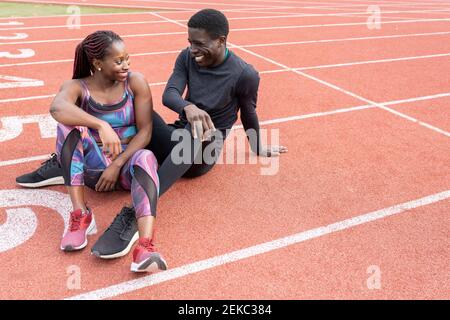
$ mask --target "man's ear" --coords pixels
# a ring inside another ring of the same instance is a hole
[[[219,46],[225,46],[226,42],[226,36],[220,36],[219,39]]]

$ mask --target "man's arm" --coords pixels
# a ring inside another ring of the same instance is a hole
[[[259,74],[252,68],[249,67],[244,70],[237,83],[238,105],[240,109],[240,118],[250,144],[251,150],[258,155],[259,155],[262,149],[260,138],[260,130],[259,123],[256,111],[257,101],[257,97],[260,79]]]
[[[215,130],[214,125],[209,115],[206,111],[200,109],[195,105],[190,102],[183,99],[182,95],[188,82],[188,71],[185,65],[185,61],[188,59],[189,51],[185,50],[180,53],[176,61],[173,72],[169,79],[163,94],[163,104],[180,115],[184,112],[187,119],[191,126],[192,134],[194,138],[199,138],[203,140],[204,133],[210,130]]]
[[[258,72],[251,67],[247,67],[243,72],[239,79],[237,84],[238,104],[240,111],[240,118],[247,135],[251,149],[255,153],[259,156],[269,156],[267,157],[278,155],[281,153],[287,152],[287,148],[280,146],[263,146],[260,137],[260,129],[259,122],[256,110],[257,102],[257,98],[260,78]]]
[[[183,50],[179,55],[175,63],[173,71],[168,81],[163,94],[162,99],[162,104],[181,115],[185,107],[191,104],[189,101],[184,100],[182,96],[187,84],[188,80],[188,72],[185,65],[185,58],[187,60],[188,50]]]

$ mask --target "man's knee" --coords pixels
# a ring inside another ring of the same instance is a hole
[[[193,164],[183,176],[185,178],[194,178],[199,177],[205,174],[211,170],[214,165],[215,164],[206,164],[202,163],[204,164]]]

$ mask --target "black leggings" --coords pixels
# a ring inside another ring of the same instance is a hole
[[[166,192],[180,177],[193,178],[206,174],[214,165],[220,152],[219,148],[214,149],[215,153],[215,159],[213,164],[206,163],[201,159],[204,148],[214,141],[206,141],[201,144],[194,142],[189,124],[183,127],[178,120],[175,124],[166,124],[158,113],[153,112],[153,125],[151,141],[146,148],[152,151],[156,157],[159,164],[158,174],[160,182],[160,196]],[[172,134],[176,129],[186,130],[190,137],[190,141],[188,141],[191,152],[189,161],[179,164],[175,164],[171,156],[172,151],[180,142],[171,140]]]

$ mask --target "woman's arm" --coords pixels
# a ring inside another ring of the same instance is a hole
[[[134,96],[134,105],[137,133],[131,140],[126,149],[112,164],[121,168],[130,157],[137,151],[146,147],[149,143],[151,139],[152,129],[152,119],[153,105],[151,92],[147,81],[142,74],[133,72],[130,76],[129,84]]]
[[[77,100],[82,99],[82,89],[78,80],[70,80],[65,82],[64,82],[52,103],[50,109],[50,113],[55,120],[60,123],[69,126],[82,126],[94,129],[99,130],[104,123],[105,122],[89,114],[76,105]]]
[[[71,126],[82,126],[98,130],[104,148],[110,150],[112,159],[115,159],[122,151],[120,140],[117,135],[108,123],[89,114],[76,105],[76,102],[82,98],[82,89],[78,80],[70,80],[65,82],[51,104],[50,111],[53,118],[58,122],[64,125]]]

